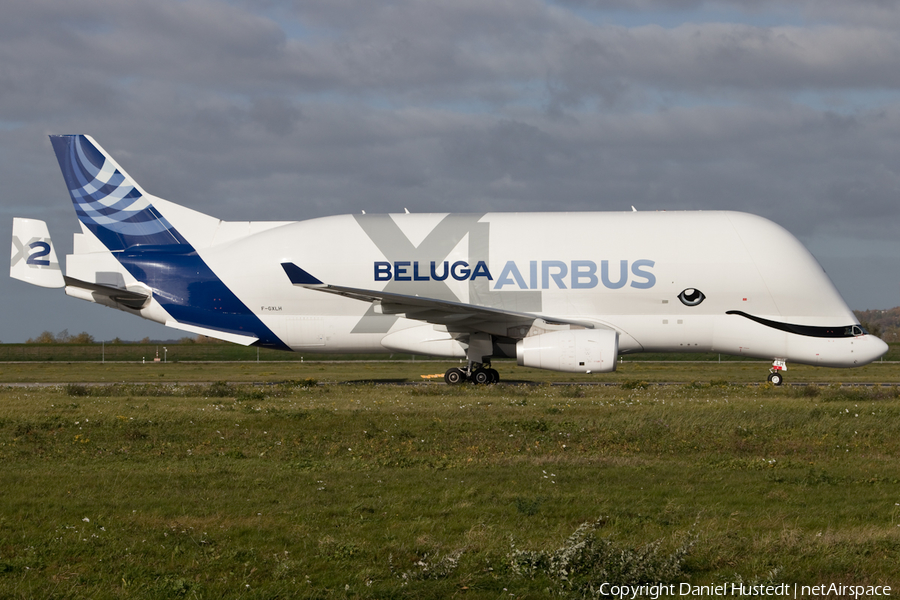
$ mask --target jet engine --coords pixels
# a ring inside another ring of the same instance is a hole
[[[609,372],[615,371],[618,351],[618,334],[615,330],[603,329],[583,329],[552,332],[525,338],[516,343],[517,364],[521,366],[568,372],[584,373]]]

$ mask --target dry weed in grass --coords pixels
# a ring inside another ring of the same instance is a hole
[[[581,598],[602,598],[601,587],[603,583],[614,582],[618,585],[667,584],[677,582],[683,573],[684,561],[697,539],[695,533],[684,534],[673,550],[664,550],[660,539],[636,548],[618,543],[607,537],[598,537],[597,533],[606,523],[605,517],[594,521],[582,523],[565,541],[561,547],[549,551],[519,550],[514,545],[508,556],[512,573],[516,576],[531,579],[542,578],[547,580],[553,595]]]

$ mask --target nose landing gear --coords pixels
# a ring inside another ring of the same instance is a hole
[[[766,380],[776,386],[781,386],[784,380],[783,371],[787,370],[786,360],[782,359],[775,359]]]

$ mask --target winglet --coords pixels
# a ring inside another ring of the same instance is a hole
[[[294,264],[289,262],[281,263],[281,265],[293,285],[323,285],[323,282],[319,280]]]

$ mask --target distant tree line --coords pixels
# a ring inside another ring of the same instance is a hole
[[[179,340],[180,343],[197,344],[217,344],[226,343],[221,340],[207,336],[203,335],[198,335],[195,337],[184,337]]]
[[[31,344],[87,344],[100,343],[95,340],[94,337],[86,332],[82,332],[76,335],[71,335],[66,328],[64,330],[56,334],[46,330],[36,337],[28,339],[26,343]],[[175,343],[188,344],[210,344],[225,343],[220,340],[203,335],[199,335],[195,337],[183,337],[178,340],[151,340],[148,336],[138,341],[127,341],[117,337],[105,343],[116,345],[117,344],[140,344],[167,343],[171,344]]]
[[[45,331],[35,338],[29,338],[26,343],[34,343],[59,344],[63,343],[80,344],[89,344],[94,342],[94,338],[86,332],[82,332],[76,335],[69,334],[68,329],[64,330],[55,335],[49,331]]]
[[[881,338],[887,342],[896,342],[900,341],[900,307],[896,307],[888,310],[876,310],[854,311],[862,326],[866,328],[869,332]]]

